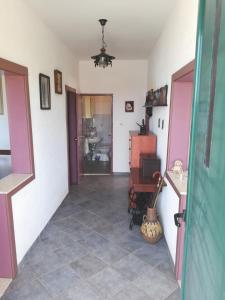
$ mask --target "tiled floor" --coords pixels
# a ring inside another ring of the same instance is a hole
[[[84,160],[83,163],[83,172],[86,174],[110,174],[111,172],[111,161],[102,161],[88,160]]]
[[[176,300],[180,299],[178,285],[173,274],[166,244],[164,240],[155,245],[150,245],[141,238],[138,227],[134,227],[133,231],[129,231],[128,226],[129,221],[127,213],[127,192],[128,178],[124,176],[87,176],[82,179],[80,187],[74,186],[72,190],[24,259],[20,266],[19,274],[12,283],[2,299],[7,300],[100,300],[108,299],[115,300]]]

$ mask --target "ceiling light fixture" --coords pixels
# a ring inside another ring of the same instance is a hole
[[[106,67],[109,65],[113,66],[112,65],[112,60],[116,58],[115,57],[107,54],[106,51],[107,44],[105,43],[104,36],[104,27],[107,21],[106,19],[100,19],[99,21],[102,27],[102,48],[100,49],[101,53],[97,55],[90,57],[95,60],[94,61],[95,67],[97,66],[105,68]]]

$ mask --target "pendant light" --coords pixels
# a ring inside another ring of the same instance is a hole
[[[106,19],[100,19],[99,21],[102,27],[102,48],[99,50],[101,51],[100,54],[90,57],[95,60],[94,61],[95,67],[97,66],[105,68],[106,67],[109,65],[113,66],[112,65],[112,60],[116,58],[115,57],[107,54],[106,51],[107,44],[105,43],[104,36],[104,27],[107,21]]]

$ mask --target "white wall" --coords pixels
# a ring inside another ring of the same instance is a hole
[[[198,0],[179,0],[176,7],[174,7],[173,12],[169,18],[157,42],[151,52],[148,63],[148,89],[154,88],[152,89],[158,88],[168,83],[168,107],[153,108],[153,117],[151,118],[150,125],[151,130],[157,134],[158,141],[157,150],[158,155],[161,159],[162,165],[162,172],[164,172],[166,167],[167,145],[168,133],[169,113],[171,76],[182,67],[194,59],[195,55],[196,34],[197,22]],[[170,247],[172,257],[174,257],[175,245],[171,246],[171,240],[170,235],[173,236],[176,232],[176,228],[173,224],[173,220],[172,215],[177,212],[177,206],[173,193],[169,193],[169,187],[164,189],[164,191],[161,195],[159,206],[159,212],[163,220],[164,228],[170,228],[170,230],[165,230],[165,236]],[[164,121],[164,128],[163,130],[157,127],[159,118]]]
[[[93,61],[79,61],[79,84],[81,93],[113,93],[113,172],[129,172],[129,167],[128,163],[129,157],[129,146],[128,142],[129,138],[129,130],[138,130],[139,128],[136,124],[136,122],[141,122],[142,118],[144,118],[144,110],[143,106],[145,101],[145,96],[147,88],[147,61],[142,60],[138,61],[120,60],[113,61],[113,66],[105,69],[94,67]],[[125,105],[125,101],[134,101],[134,113],[125,113],[124,107]]]
[[[179,210],[179,198],[173,188],[170,184],[168,180],[166,180],[167,187],[165,189],[164,187],[163,196],[163,201],[159,201],[158,206],[158,210],[160,210],[160,219],[161,219],[168,247],[174,264],[175,266],[176,257],[177,235],[177,228],[174,223],[174,214],[178,212]]]
[[[65,114],[65,93],[62,95],[55,95],[54,90],[53,72],[55,68],[61,70],[63,75],[63,86],[66,84],[77,89],[77,63],[73,54],[62,43],[22,1],[18,0],[9,0],[5,1],[1,1],[0,18],[0,35],[1,39],[0,48],[0,57],[10,60],[28,67],[33,137],[36,179],[15,195],[12,200],[15,230],[16,245],[18,261],[20,262],[26,252],[35,240],[65,196],[68,192],[67,171],[66,123]],[[49,111],[40,110],[39,93],[39,72],[51,76],[51,93],[52,109]]]

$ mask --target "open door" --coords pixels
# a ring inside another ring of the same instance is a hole
[[[82,98],[80,94],[77,94],[76,96],[76,100],[77,118],[77,127],[78,145],[78,167],[79,175],[78,182],[79,180],[81,175],[84,173],[83,169],[83,165],[84,147],[84,140],[82,122]]]
[[[195,86],[194,98],[189,171],[186,232],[185,241],[185,252],[183,269],[182,292],[182,300],[214,300],[225,299],[225,236],[224,232],[225,224],[225,160],[224,156],[225,150],[225,71],[225,25],[225,0],[200,0],[200,8],[199,13],[196,63]]]
[[[80,157],[82,152],[82,129],[81,106],[81,98],[79,94],[76,94],[76,92],[73,88],[66,87],[67,109],[67,117],[68,139],[68,157],[69,181],[69,185],[79,184],[80,178],[80,174],[82,174],[82,166]]]

